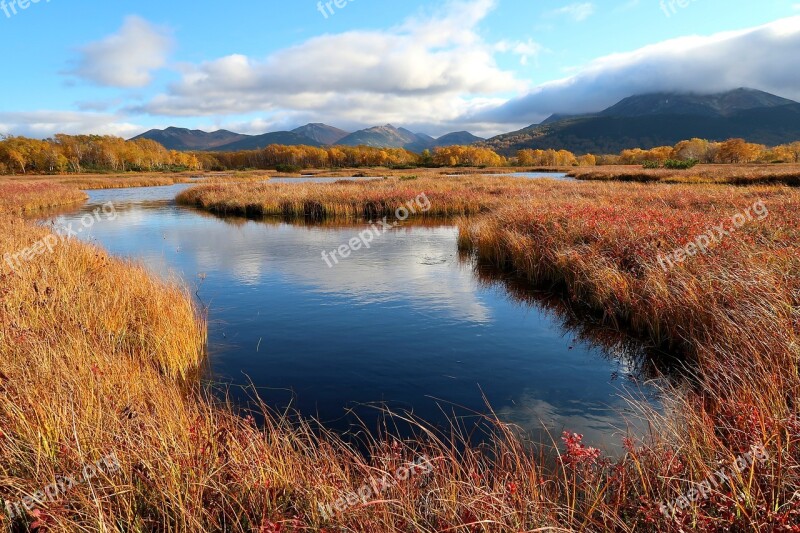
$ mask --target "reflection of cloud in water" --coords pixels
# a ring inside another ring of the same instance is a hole
[[[341,333],[328,322],[338,323],[340,309],[345,308],[355,317],[365,317],[358,312],[402,310],[419,327],[429,323],[454,330],[441,336],[437,327],[425,332],[438,341],[440,336],[451,353],[438,347],[432,363],[440,365],[442,379],[433,376],[417,387],[399,387],[392,380],[413,379],[407,374],[398,378],[392,364],[379,361],[371,368],[373,381],[386,380],[388,388],[402,401],[425,394],[458,396],[459,404],[471,405],[463,384],[450,379],[458,374],[451,359],[472,358],[477,364],[489,354],[499,355],[483,372],[470,378],[473,383],[487,378],[490,395],[498,401],[498,416],[534,434],[541,434],[543,422],[557,440],[562,429],[585,433],[587,443],[614,451],[626,429],[613,436],[608,428],[620,426],[619,412],[627,411],[625,401],[608,390],[607,376],[614,367],[590,357],[594,344],[581,342],[581,334],[568,350],[560,326],[566,324],[571,336],[575,335],[569,315],[541,302],[526,285],[517,292],[506,280],[475,269],[475,262],[459,257],[454,226],[404,226],[376,237],[369,249],[360,249],[330,269],[322,258],[322,251],[331,252],[368,228],[369,224],[302,225],[219,217],[161,202],[118,205],[119,219],[96,225],[95,237],[114,253],[137,258],[162,275],[179,268],[190,288],[201,287],[200,297],[210,305],[220,295],[234,311],[227,316],[245,336],[251,327],[275,327],[279,349],[282,336],[306,342],[303,320],[294,320],[295,329],[283,326],[281,310],[272,309],[273,316],[250,320],[264,301],[283,303],[298,295],[298,309],[288,309],[289,317],[305,317],[311,306],[334,306],[333,315],[323,309],[317,317],[329,336]],[[612,341],[597,344],[618,357],[620,373],[634,372],[635,364]],[[299,365],[287,365],[282,375],[290,385],[307,382],[309,372],[298,378],[294,373]],[[395,339],[395,328],[380,331],[390,316],[368,319],[379,325],[375,336]],[[238,353],[243,368],[258,372],[259,355],[250,362],[246,349]],[[525,305],[545,313],[516,327],[528,312]],[[315,388],[320,397],[338,401],[340,392]],[[567,378],[566,387],[552,387],[561,377]],[[541,355],[532,343],[544,342]],[[371,402],[384,392],[376,388],[375,397],[364,398]],[[200,273],[207,274],[206,282],[196,280]],[[492,322],[490,329],[472,326]],[[355,384],[362,378],[345,377]],[[505,305],[507,296],[517,305]],[[513,349],[525,342],[525,350]],[[353,368],[363,368],[358,360]]]
[[[647,424],[634,412],[623,398],[624,392],[620,392],[620,396],[610,397],[607,404],[582,400],[575,403],[573,408],[566,403],[557,407],[544,400],[533,397],[529,392],[515,401],[516,405],[503,407],[496,411],[499,419],[518,426],[526,433],[533,436],[536,442],[550,442],[550,438],[559,445],[562,431],[579,432],[584,435],[584,443],[599,448],[606,454],[613,454],[621,449],[622,438],[629,435],[645,435]],[[550,435],[543,438],[535,438]]]
[[[336,238],[332,240],[325,230],[312,231],[319,247],[313,262],[301,264],[299,269],[293,271],[294,275],[312,283],[322,292],[345,294],[364,304],[386,303],[395,300],[400,296],[411,297],[411,303],[415,308],[448,312],[451,316],[476,322],[490,321],[489,309],[476,298],[477,286],[473,276],[459,266],[456,255],[454,228],[422,228],[416,227],[396,230],[381,236],[371,249],[355,251],[351,257],[330,268],[321,260],[321,251],[335,249],[330,243],[346,242],[346,238],[354,234],[356,229],[335,232]],[[405,294],[398,295],[397,286],[404,287]]]
[[[139,226],[151,232],[150,238],[161,240],[164,253],[180,252],[194,259],[196,271],[183,272],[190,279],[199,273],[228,272],[239,283],[250,286],[259,284],[266,275],[278,276],[290,282],[304,284],[321,293],[346,296],[364,305],[400,301],[421,311],[447,312],[452,318],[484,323],[491,319],[489,309],[476,297],[478,285],[471,272],[458,262],[455,239],[456,229],[448,226],[432,227],[408,226],[395,229],[376,237],[369,249],[362,248],[330,269],[322,258],[322,251],[331,252],[369,227],[366,223],[341,226],[308,226],[201,217],[194,211],[163,207],[151,209],[132,207],[122,210],[116,225],[103,228],[105,232],[122,236]],[[139,252],[138,258],[159,273],[165,272],[164,257]],[[163,233],[154,232],[153,227],[164,228]]]

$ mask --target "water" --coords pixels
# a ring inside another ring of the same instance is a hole
[[[499,174],[495,173],[491,174],[475,174],[475,175],[487,177],[498,177],[502,176],[509,177],[515,177],[533,179],[553,179],[559,181],[578,181],[574,178],[570,177],[565,173],[549,172],[510,172],[505,174],[501,173]],[[448,174],[448,176],[456,177],[464,174]]]
[[[338,181],[370,181],[384,179],[381,177],[364,177],[360,176],[354,177],[339,177],[317,176],[311,177],[307,176],[305,177],[272,177],[266,182],[271,183],[334,183]]]
[[[231,393],[238,400],[246,398],[236,386],[253,383],[266,403],[277,408],[289,405],[337,430],[348,430],[356,414],[372,425],[378,417],[377,404],[410,411],[432,423],[445,423],[447,414],[486,413],[485,397],[500,417],[533,432],[569,430],[585,434],[588,442],[610,448],[617,446],[626,426],[626,403],[622,397],[642,390],[631,381],[635,371],[632,354],[596,345],[591,336],[565,326],[561,316],[525,289],[519,290],[459,255],[456,244],[457,230],[451,224],[405,225],[376,238],[370,249],[361,249],[330,269],[321,254],[338,248],[367,226],[350,224],[302,225],[219,217],[176,205],[171,199],[190,184],[163,187],[90,191],[90,201],[79,211],[62,216],[61,222],[78,224],[80,215],[113,200],[119,217],[97,223],[79,238],[100,244],[114,255],[139,259],[160,275],[179,274],[208,308],[211,379],[232,385]]]

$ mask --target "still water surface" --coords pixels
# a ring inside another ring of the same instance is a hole
[[[628,415],[624,396],[652,393],[646,386],[635,384],[635,355],[620,348],[604,348],[565,325],[559,314],[537,303],[537,298],[520,297],[495,275],[476,268],[473,259],[458,256],[456,228],[450,224],[401,226],[375,240],[370,250],[363,249],[329,269],[320,253],[338,248],[366,227],[362,224],[307,225],[219,217],[176,205],[172,199],[189,184],[164,187],[89,191],[90,199],[80,210],[62,216],[60,222],[77,224],[81,215],[108,201],[115,202],[118,219],[99,222],[80,238],[97,243],[117,256],[139,259],[161,275],[179,275],[209,309],[210,379],[234,385],[229,391],[237,400],[245,397],[237,386],[253,383],[267,404],[279,408],[289,405],[335,429],[349,430],[357,415],[371,425],[377,422],[376,404],[409,411],[433,423],[446,423],[446,414],[486,413],[485,398],[501,418],[538,434],[544,427],[557,436],[563,429],[585,434],[589,443],[615,448],[624,432]]]

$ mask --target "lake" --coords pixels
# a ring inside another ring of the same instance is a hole
[[[106,202],[113,202],[119,217],[97,223],[79,238],[99,244],[116,256],[138,259],[162,276],[179,275],[209,310],[209,380],[228,386],[232,399],[243,402],[249,397],[240,387],[254,384],[265,403],[276,408],[291,407],[343,432],[362,422],[373,428],[380,419],[380,406],[412,413],[434,424],[444,424],[453,414],[468,422],[478,413],[487,413],[486,400],[501,419],[517,424],[535,434],[567,430],[585,434],[588,443],[617,449],[631,415],[624,397],[634,395],[652,398],[653,390],[642,382],[638,368],[644,354],[634,345],[609,343],[606,335],[595,335],[587,324],[567,320],[557,299],[540,295],[499,274],[476,265],[473,259],[457,252],[457,229],[449,222],[399,225],[330,269],[321,254],[336,249],[366,228],[366,223],[313,225],[219,217],[175,204],[172,198],[190,184],[163,187],[88,191],[90,198],[84,207],[59,217],[58,223],[76,223],[81,215]]]

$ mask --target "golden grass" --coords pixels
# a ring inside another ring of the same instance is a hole
[[[610,184],[576,184],[539,181],[531,184],[526,198],[486,217],[462,222],[461,244],[476,250],[479,256],[502,266],[510,266],[536,282],[564,284],[576,301],[628,323],[658,342],[669,341],[694,347],[712,345],[730,350],[786,352],[795,339],[795,296],[800,289],[800,238],[800,193],[792,189],[776,187],[658,186]],[[724,222],[731,229],[731,217],[750,208],[761,200],[770,212],[763,221],[753,220],[705,254],[700,254],[665,272],[659,259]],[[735,336],[725,330],[735,326]]]
[[[800,164],[764,164],[734,165],[711,164],[707,165],[699,165],[689,170],[644,169],[641,165],[584,167],[571,169],[567,174],[580,180],[593,181],[618,181],[702,184],[763,185],[773,184],[800,185]]]
[[[11,506],[27,497],[42,498],[38,492],[67,475],[79,481],[54,501],[32,503],[30,512],[14,518],[16,526],[33,525],[52,531],[100,530],[243,531],[315,530],[335,526],[357,531],[432,530],[440,523],[463,520],[463,516],[491,518],[490,530],[500,531],[531,519],[524,506],[522,482],[518,497],[508,501],[504,477],[479,484],[469,480],[487,475],[491,462],[482,452],[468,452],[461,462],[446,460],[454,452],[449,442],[431,435],[416,442],[400,443],[378,437],[365,443],[372,451],[368,459],[328,432],[313,429],[310,424],[265,412],[261,428],[213,400],[196,382],[205,344],[205,327],[186,291],[174,283],[156,281],[142,266],[110,258],[103,250],[75,241],[66,241],[14,269],[0,264],[0,403],[0,498]],[[321,509],[373,478],[380,478],[424,454],[435,460],[433,474],[415,476],[340,515],[325,519]],[[49,234],[46,230],[6,214],[0,214],[0,255],[28,248]],[[529,465],[525,478],[537,487],[533,460],[523,453],[517,440],[497,440],[497,454],[507,466]],[[86,484],[81,478],[83,467],[113,453],[120,461],[121,471],[103,473]],[[11,528],[11,518],[0,510],[0,523]],[[485,509],[470,510],[477,499],[485,502]],[[552,521],[537,513],[537,524]],[[39,208],[52,204],[42,196]]]
[[[172,282],[156,281],[139,265],[111,258],[94,246],[68,241],[12,271],[0,263],[0,496],[12,503],[51,484],[57,476],[79,476],[84,465],[114,453],[122,469],[79,485],[16,522],[19,528],[34,523],[53,531],[362,531],[366,532],[649,531],[785,531],[799,520],[793,498],[798,484],[800,425],[796,416],[798,303],[797,193],[785,188],[675,187],[490,179],[420,180],[314,187],[301,194],[281,187],[201,185],[197,190],[238,201],[255,192],[260,202],[276,202],[270,195],[283,194],[333,206],[333,213],[359,214],[375,188],[387,209],[424,191],[434,200],[454,202],[442,211],[491,212],[461,222],[461,244],[503,268],[512,268],[540,283],[560,283],[576,301],[653,336],[684,346],[698,361],[695,387],[668,390],[665,415],[647,412],[655,433],[646,443],[628,442],[625,456],[618,461],[605,460],[570,435],[563,443],[560,463],[541,461],[514,429],[489,419],[494,435],[483,448],[470,446],[465,428],[443,435],[414,420],[420,436],[400,443],[385,435],[362,436],[367,455],[355,450],[336,435],[289,416],[263,412],[263,425],[238,416],[199,386],[195,375],[204,357],[205,327],[186,290]],[[708,222],[718,223],[758,199],[764,199],[771,216],[668,275],[654,267],[652,254],[680,244]],[[754,444],[765,444],[771,459],[735,475],[729,483],[670,519],[658,512],[660,503],[673,500]],[[431,458],[433,468],[327,519],[320,509],[423,455]],[[0,213],[0,256],[29,246],[46,235],[46,230]],[[50,189],[42,189],[40,208],[51,204]],[[36,207],[28,191],[25,206]]]
[[[776,518],[796,523],[790,502],[800,483],[789,467],[798,463],[797,392],[800,388],[797,366],[800,350],[800,192],[787,187],[729,187],[694,185],[581,184],[537,182],[527,198],[486,216],[460,222],[460,245],[493,265],[516,272],[538,285],[556,286],[567,292],[574,304],[597,314],[610,324],[622,324],[689,358],[692,389],[667,391],[669,417],[650,416],[661,439],[679,450],[675,475],[646,475],[639,481],[649,489],[637,491],[645,509],[681,496],[676,480],[690,478],[699,483],[714,471],[715,457],[731,462],[751,445],[766,444],[772,455],[766,470],[753,469],[731,482],[730,492],[744,495],[738,502],[715,490],[710,498],[691,502],[669,526],[704,530],[722,530],[735,524],[746,530],[777,530]],[[702,253],[672,267],[658,259],[722,224],[731,230],[733,216],[746,211],[762,201],[770,213],[762,220],[752,220]],[[648,518],[663,523],[664,517],[657,513]]]
[[[417,179],[392,178],[373,181],[344,181],[328,184],[274,184],[268,183],[211,185],[194,187],[183,192],[176,198],[179,203],[203,208],[215,213],[251,216],[281,216],[289,218],[371,218],[392,217],[401,208],[422,195],[431,203],[428,210],[417,209],[412,218],[440,216],[473,215],[488,212],[499,207],[529,187],[529,180],[514,178],[490,178],[473,176],[443,177]]]
[[[0,181],[0,213],[16,215],[28,214],[40,210],[73,205],[84,201],[88,198],[86,194],[73,188],[50,183],[38,182],[7,183]]]
[[[30,176],[0,176],[0,187],[6,184],[56,184],[68,187],[86,190],[138,187],[164,186],[179,183],[188,183],[194,181],[190,178],[198,173],[186,174],[145,173],[147,174],[82,174],[51,176],[34,175]]]

